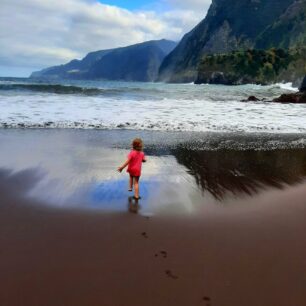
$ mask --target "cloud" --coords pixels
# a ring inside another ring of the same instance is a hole
[[[170,5],[177,8],[183,8],[194,11],[194,12],[199,11],[206,12],[208,9],[212,1],[213,0],[163,0],[165,1]]]
[[[74,58],[81,58],[91,51],[124,46],[148,40],[164,38],[178,40],[188,31],[192,28],[205,16],[205,12],[199,12],[199,10],[186,9],[186,2],[179,0],[161,0],[169,2],[170,8],[159,12],[152,9],[132,11],[117,7],[103,4],[93,0],[63,0],[59,1],[49,0],[1,0],[0,5],[0,53],[0,66],[13,67],[13,66],[31,69],[31,67],[42,68],[66,62]],[[203,1],[191,0],[192,7],[202,6]]]

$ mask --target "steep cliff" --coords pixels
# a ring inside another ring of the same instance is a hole
[[[92,66],[88,74],[88,78],[93,79],[121,80],[128,81],[140,81],[149,82],[155,81],[158,75],[159,68],[166,55],[173,50],[176,45],[173,41],[162,40],[160,41],[152,41],[117,49],[109,53],[103,57]]]
[[[269,38],[268,29],[279,21],[288,8],[296,1],[291,0],[214,0],[213,1],[205,19],[196,26],[192,31],[185,35],[178,45],[164,60],[160,68],[159,76],[159,80],[171,82],[187,82],[194,81],[197,76],[197,67],[203,55],[211,54],[226,53],[236,50],[254,48],[256,44],[261,45]]]
[[[277,46],[278,48],[282,48],[287,49],[291,47],[301,47],[306,46],[306,0],[296,0],[287,8],[283,14],[281,14],[277,20],[267,27],[257,38],[255,47],[258,48],[265,49]]]

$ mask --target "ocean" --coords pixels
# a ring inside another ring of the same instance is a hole
[[[264,102],[240,102],[253,94],[260,99],[271,99],[283,93],[298,90],[287,84],[279,84],[268,86],[253,85],[233,86],[180,84],[111,82],[103,81],[59,81],[49,82],[26,79],[0,78],[0,128],[53,128],[86,129],[123,129],[151,131],[167,131],[237,133],[251,134],[258,133],[284,134],[288,133],[301,134],[306,133],[306,105],[300,104],[283,104]]]

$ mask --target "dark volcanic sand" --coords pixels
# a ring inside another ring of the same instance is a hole
[[[143,183],[144,200],[138,206],[132,201],[128,201],[128,192],[118,191],[119,196],[113,195],[115,188],[125,188],[124,184],[115,183],[116,174],[112,175],[113,167],[126,152],[120,149],[100,148],[83,138],[77,133],[78,141],[70,135],[69,142],[64,132],[49,131],[40,138],[35,131],[9,132],[0,134],[0,140],[7,145],[1,150],[0,193],[0,306],[67,305],[162,305],[275,306],[306,306],[306,214],[305,149],[266,151],[201,151],[177,146],[158,154],[152,149],[148,165],[144,170]],[[93,177],[95,186],[98,177],[100,187],[93,190],[94,196],[90,197]],[[172,191],[160,198],[158,194],[164,192],[161,182]],[[99,164],[95,167],[100,150],[103,154]],[[49,196],[59,192],[55,198]]]

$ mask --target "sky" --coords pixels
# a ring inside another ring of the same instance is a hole
[[[131,1],[127,0],[111,0],[107,1],[98,1],[101,3],[112,5],[130,10],[135,10],[147,7],[153,5],[154,5],[155,2],[154,1],[136,0]]]
[[[130,45],[148,40],[165,38],[171,40],[178,41],[204,18],[212,0],[79,0],[0,0],[0,76],[6,76],[27,77],[34,71],[55,65],[64,64],[75,58],[82,59],[88,52]]]

